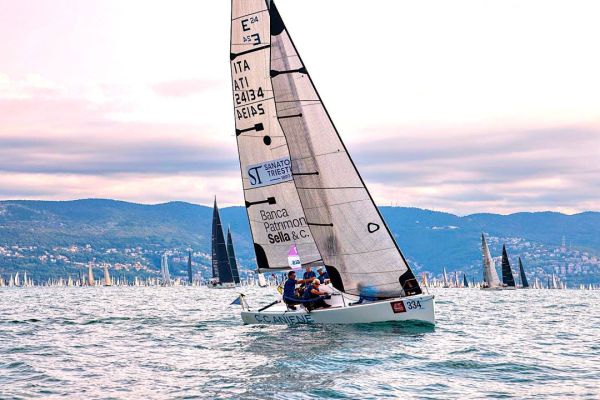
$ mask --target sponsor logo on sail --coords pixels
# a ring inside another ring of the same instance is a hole
[[[261,187],[275,184],[291,180],[292,179],[291,166],[291,161],[289,157],[286,157],[278,159],[264,162],[248,166],[246,170],[249,181],[251,187]]]

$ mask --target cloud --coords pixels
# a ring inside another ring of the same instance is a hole
[[[597,161],[600,157],[600,128],[592,126],[486,132],[452,133],[435,137],[402,136],[397,139],[362,141],[350,145],[350,152],[356,146],[355,157],[364,177],[374,188],[373,192],[384,203],[410,205],[451,211],[464,214],[479,211],[513,212],[523,210],[551,210],[571,212],[579,210],[600,209],[600,166]]]

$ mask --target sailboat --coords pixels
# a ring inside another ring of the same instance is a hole
[[[443,271],[443,288],[449,288],[450,286],[449,281],[447,275],[446,269],[444,266]]]
[[[162,286],[171,286],[171,281],[170,277],[168,261],[168,257],[167,253],[164,253],[161,258],[161,270]]]
[[[516,289],[516,285],[512,270],[507,254],[505,245],[503,245],[502,254],[502,279],[505,289]]]
[[[525,274],[524,268],[520,257],[518,258],[520,275],[521,284],[522,288],[529,288],[529,284],[527,278]]]
[[[233,89],[235,125],[244,194],[259,272],[289,271],[288,256],[293,246],[297,249],[301,267],[325,266],[331,281],[332,297],[325,301],[333,307],[309,312],[303,306],[291,312],[280,302],[255,312],[245,307],[241,314],[243,323],[357,323],[398,320],[417,320],[434,323],[434,299],[432,295],[424,295],[413,273],[390,232],[329,116],[325,107],[273,1],[261,0],[232,0],[231,43],[230,57]]]
[[[193,285],[193,280],[192,261],[192,253],[190,249],[188,252],[187,272],[188,274],[188,283],[190,286]]]
[[[463,273],[463,287],[465,288],[469,288],[469,284],[465,273]]]
[[[224,236],[218,207],[215,197],[213,211],[212,234],[212,279],[209,281],[208,288],[231,288],[236,286],[236,284],[230,262],[230,258]],[[237,273],[237,266],[236,268],[236,275]],[[238,276],[238,283],[239,281],[239,274]]]
[[[95,281],[92,267],[92,263],[89,263],[88,266],[88,284],[89,286],[93,286],[95,285]]]
[[[258,276],[258,283],[259,287],[267,287],[268,285],[268,283],[266,279],[264,274],[263,273],[259,273]]]
[[[104,264],[104,286],[111,286],[112,284],[111,278],[109,273],[108,268],[106,264]]]
[[[240,285],[240,280],[238,268],[233,244],[231,230],[228,226],[227,239],[227,252],[233,280],[236,285]]]
[[[15,286],[20,286],[20,281],[19,272],[17,271],[15,275],[14,282]]]
[[[491,256],[490,251],[485,238],[483,232],[481,236],[482,240],[483,269],[483,285],[480,289],[487,290],[498,290],[503,289],[499,279],[496,269],[494,260]]]

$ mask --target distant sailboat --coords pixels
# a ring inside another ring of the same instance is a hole
[[[106,264],[104,264],[104,286],[111,286],[112,284],[111,278],[109,274],[108,268]]]
[[[508,257],[505,245],[503,245],[502,254],[502,273],[503,283],[506,288],[516,288],[516,285],[511,266]]]
[[[212,234],[212,278],[207,287],[214,288],[228,288],[235,287],[235,283],[230,262],[227,246],[223,232],[218,206],[215,198],[213,211]]]
[[[164,253],[161,258],[161,270],[162,286],[169,286],[171,285],[171,281],[168,262],[168,257],[167,253]]]
[[[266,279],[264,274],[263,273],[259,273],[258,276],[258,285],[261,287],[267,287],[268,285],[268,283]]]
[[[241,316],[244,323],[288,323],[292,322],[343,323],[415,320],[434,322],[434,301],[432,295],[424,295],[419,284],[376,206],[331,119],[273,1],[257,0],[232,0],[230,56],[236,133],[244,194],[259,272],[289,271],[288,257],[292,246],[296,247],[302,267],[325,266],[331,281],[329,288],[337,294],[326,300],[332,308],[308,312],[301,307],[296,310],[287,310],[285,304],[275,304],[258,312],[242,311]],[[348,305],[360,301],[360,306]]]
[[[467,279],[466,274],[463,274],[463,287],[465,288],[469,288],[469,284]]]
[[[192,285],[193,284],[193,280],[192,261],[192,253],[190,249],[188,252],[188,260],[187,265],[188,281],[189,285]]]
[[[447,275],[446,269],[444,266],[443,271],[443,288],[449,288],[450,286],[449,281]]]
[[[518,261],[519,265],[520,277],[522,288],[529,288],[529,284],[526,276],[522,262],[520,257],[519,256]]]
[[[95,281],[92,267],[92,263],[89,263],[88,266],[88,284],[89,286],[93,286],[95,285]]]
[[[231,270],[234,283],[239,286],[240,280],[238,268],[233,244],[231,230],[228,226],[227,239],[227,251]]]
[[[19,273],[18,271],[15,275],[14,281],[14,285],[16,286],[20,286],[20,280]]]
[[[482,240],[483,269],[483,285],[480,289],[486,289],[497,290],[502,288],[499,279],[496,269],[494,260],[491,256],[490,251],[485,238],[483,232],[481,236]]]

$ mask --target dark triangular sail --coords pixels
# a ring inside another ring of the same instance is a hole
[[[525,273],[524,268],[522,264],[521,258],[520,257],[518,258],[520,274],[521,283],[523,288],[528,288],[529,286],[527,278]]]
[[[192,284],[193,282],[192,260],[192,254],[191,250],[189,250],[188,257],[188,264],[187,262],[188,271],[187,269],[188,275],[188,280],[189,284]]]
[[[230,283],[234,282],[231,269],[221,222],[218,207],[215,199],[213,212],[212,235],[212,268],[213,278],[218,278],[219,282],[224,283]]]
[[[240,283],[239,271],[238,270],[234,247],[232,240],[231,230],[232,229],[228,228],[227,237],[227,250],[233,279],[236,284]]]
[[[516,286],[512,270],[509,261],[505,245],[503,245],[502,254],[502,274],[503,284],[509,287],[514,287]]]
[[[468,280],[467,279],[466,274],[463,274],[463,286],[466,288],[470,287],[469,286]]]

